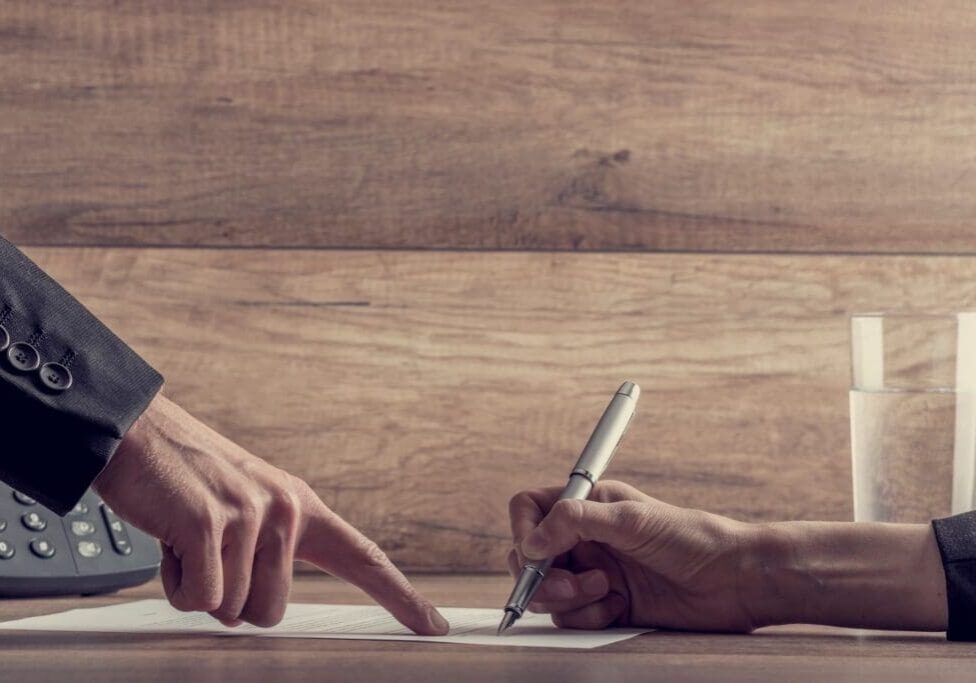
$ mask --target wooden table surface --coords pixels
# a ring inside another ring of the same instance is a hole
[[[0,681],[172,681],[176,682],[225,681],[274,683],[358,680],[367,681],[498,681],[502,680],[549,681],[808,681],[917,681],[926,676],[941,681],[971,681],[976,663],[976,646],[946,642],[940,634],[888,633],[801,626],[769,628],[748,636],[656,632],[593,651],[580,651],[501,648],[398,642],[232,638],[186,636],[7,632],[0,635]],[[439,605],[496,607],[505,598],[509,579],[499,576],[416,576],[415,583]],[[80,599],[13,600],[0,603],[0,620],[140,598],[163,596],[156,582],[112,596]],[[293,597],[295,601],[362,602],[365,598],[354,589],[324,577],[299,575]]]

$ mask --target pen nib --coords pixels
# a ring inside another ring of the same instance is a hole
[[[517,616],[514,611],[506,610],[497,631],[496,635],[500,635],[514,624],[518,617]]]

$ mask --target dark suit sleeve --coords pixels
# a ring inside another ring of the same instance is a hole
[[[62,515],[71,509],[108,462],[126,432],[159,390],[164,379],[76,300],[16,248],[0,236],[0,422],[3,437],[0,441],[0,479]]]
[[[967,512],[949,518],[934,520],[933,525],[945,573],[948,620],[947,637],[951,640],[976,641],[976,512]]]

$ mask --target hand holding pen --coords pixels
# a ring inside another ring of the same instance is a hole
[[[570,475],[567,483],[559,496],[559,500],[585,500],[609,464],[635,412],[641,389],[633,382],[625,382],[617,391],[606,408]],[[552,564],[551,556],[528,562],[521,569],[512,592],[505,606],[502,620],[498,628],[499,635],[510,627],[521,617],[545,578]]]
[[[931,524],[863,524],[836,522],[747,523],[708,512],[667,504],[619,481],[601,481],[586,499],[566,497],[566,488],[552,487],[520,492],[509,502],[514,549],[509,556],[509,571],[520,580],[510,601],[516,607],[550,615],[556,627],[597,630],[610,626],[648,627],[676,630],[746,632],[773,624],[802,623],[878,629],[945,631],[947,624],[946,578]],[[520,588],[528,574],[530,591]],[[506,609],[504,625],[514,620]],[[544,568],[544,581],[533,569]]]

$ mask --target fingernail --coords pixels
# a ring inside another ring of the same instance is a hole
[[[572,584],[568,580],[562,579],[557,579],[552,581],[549,587],[549,592],[554,598],[563,599],[568,599],[574,597],[575,593],[575,590]]]
[[[428,611],[429,620],[439,634],[446,634],[449,630],[450,626],[446,619],[432,606]]]
[[[584,593],[591,596],[595,596],[604,594],[608,587],[607,581],[605,577],[602,573],[597,572],[587,575],[581,579],[581,587]]]
[[[544,551],[548,543],[548,539],[542,531],[536,528],[524,541],[523,544],[523,549],[527,554],[531,554],[537,556]]]

